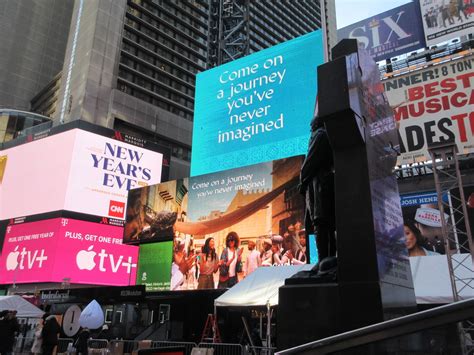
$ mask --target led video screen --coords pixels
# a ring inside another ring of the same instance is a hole
[[[66,210],[124,220],[128,190],[145,185],[160,183],[162,175],[163,154],[90,132],[78,129],[74,129],[0,151],[0,156],[4,161],[3,179],[0,183],[0,220],[60,210]]]
[[[141,243],[141,248],[159,241],[174,241],[169,247],[172,254],[170,290],[200,289],[232,286],[227,281],[237,282],[259,267],[306,263],[306,237],[304,227],[304,201],[297,188],[303,156],[299,156],[180,180],[172,181],[130,191],[124,237],[124,243]],[[230,263],[227,269],[224,265],[223,259]],[[156,254],[156,261],[163,258]]]
[[[139,250],[139,258],[137,276],[137,285],[145,285],[147,292],[155,291],[170,290],[170,281],[173,245],[172,241],[167,242],[153,243],[140,245]]]
[[[298,155],[306,153],[310,130],[310,124],[315,107],[317,88],[317,67],[324,62],[322,31],[316,31],[198,74],[196,84],[195,108],[191,168],[191,176],[195,176]]]
[[[136,276],[138,256],[138,247],[122,244],[123,228],[111,225],[81,221],[67,218],[56,218],[40,221],[7,225],[0,264],[0,283],[5,284],[43,282],[69,282],[73,284],[117,285],[134,285]]]

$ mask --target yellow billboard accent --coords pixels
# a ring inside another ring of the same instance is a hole
[[[6,166],[7,161],[7,157],[5,154],[4,156],[0,156],[0,184],[1,184],[3,179],[4,173]]]

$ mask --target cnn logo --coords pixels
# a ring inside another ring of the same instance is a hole
[[[115,201],[111,200],[109,206],[109,211],[108,215],[111,217],[120,218],[124,218],[125,212],[125,203],[123,202]]]

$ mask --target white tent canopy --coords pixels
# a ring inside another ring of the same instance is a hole
[[[295,266],[261,267],[233,287],[215,300],[215,306],[266,306],[268,300],[271,306],[278,305],[278,288],[284,284],[284,280],[290,277],[300,270],[310,270],[314,265],[301,265]],[[438,304],[453,302],[452,291],[446,255],[435,255],[431,256],[409,257],[410,262],[417,304],[430,303]],[[456,273],[459,278],[473,279],[472,271],[473,267],[470,254],[454,254],[453,258],[463,267],[458,267]],[[459,283],[462,298],[474,298],[474,290]]]
[[[279,287],[283,286],[286,279],[292,276],[296,273],[303,270],[310,270],[315,265],[295,265],[291,266],[265,267],[258,268],[248,276],[219,297],[214,302],[215,306],[267,306],[268,302],[272,306],[278,305],[278,291]]]
[[[440,304],[453,302],[453,295],[446,255],[432,255],[430,256],[424,256],[410,257],[410,261],[417,304],[430,303]],[[455,273],[457,277],[469,281],[474,277],[472,272],[473,268],[471,254],[453,254],[454,266],[459,265],[463,265],[457,267]],[[465,283],[457,282],[458,292],[460,289],[460,294],[463,299],[474,298],[474,290],[470,287],[465,287]]]
[[[0,311],[7,310],[17,310],[17,317],[24,318],[40,318],[45,313],[29,302],[20,296],[14,295],[12,296],[0,296]]]

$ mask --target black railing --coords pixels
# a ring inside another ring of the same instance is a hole
[[[395,354],[460,354],[464,352],[462,347],[467,345],[472,347],[472,343],[468,344],[462,340],[466,334],[460,334],[463,330],[458,326],[462,322],[469,323],[474,316],[474,298],[416,313],[358,329],[315,341],[275,353],[279,355],[302,354],[382,354],[386,353]],[[470,339],[472,335],[468,334],[464,339]]]
[[[401,165],[397,165],[394,172],[398,180],[406,179],[428,175],[434,174],[433,173],[432,161],[423,161],[409,164]],[[462,154],[458,155],[459,166],[462,172],[474,169],[474,154],[470,153],[471,154]]]
[[[436,59],[440,59],[460,52],[474,48],[474,39],[470,39],[463,42],[456,42],[439,46],[434,46],[421,52],[413,52],[402,59],[392,58],[391,63],[384,65],[380,65],[379,68],[381,75],[386,74],[410,67],[415,65],[426,64]]]

